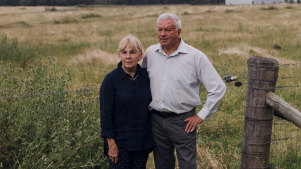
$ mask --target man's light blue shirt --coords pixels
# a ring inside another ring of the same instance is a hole
[[[223,81],[209,60],[206,55],[199,50],[187,44],[182,39],[178,48],[178,49],[169,56],[165,52],[160,44],[150,46],[146,51],[142,66],[146,68],[149,74],[151,91],[152,93],[152,101],[150,104],[150,108],[163,112],[174,112],[179,114],[182,113],[187,112],[201,105],[201,101],[199,95],[199,89],[201,82],[208,92],[206,101],[202,108],[198,113],[198,116],[204,120],[215,112],[216,112],[219,104],[226,91],[226,87]]]

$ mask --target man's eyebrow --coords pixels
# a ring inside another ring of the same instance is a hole
[[[176,27],[169,27],[161,28],[163,27],[158,27],[158,29],[174,29]]]

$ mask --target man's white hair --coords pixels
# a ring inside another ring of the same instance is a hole
[[[179,17],[180,16],[175,15],[177,14],[169,13],[165,13],[161,14],[158,18],[157,23],[158,24],[160,20],[166,20],[170,19],[173,20],[174,23],[176,27],[176,31],[177,30],[181,29],[181,21]]]

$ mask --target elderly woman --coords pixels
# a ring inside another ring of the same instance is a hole
[[[128,35],[121,40],[118,49],[120,60],[116,69],[115,69],[106,75],[100,89],[100,101],[101,123],[101,135],[104,139],[105,147],[105,153],[109,159],[109,164],[111,169],[145,169],[149,153],[152,149],[153,145],[153,140],[151,132],[150,112],[149,111],[148,106],[152,99],[150,90],[149,79],[146,69],[140,67],[138,61],[142,59],[144,51],[141,42],[134,35]]]

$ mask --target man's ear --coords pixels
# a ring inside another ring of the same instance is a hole
[[[179,37],[181,33],[181,29],[179,29],[178,31]]]

